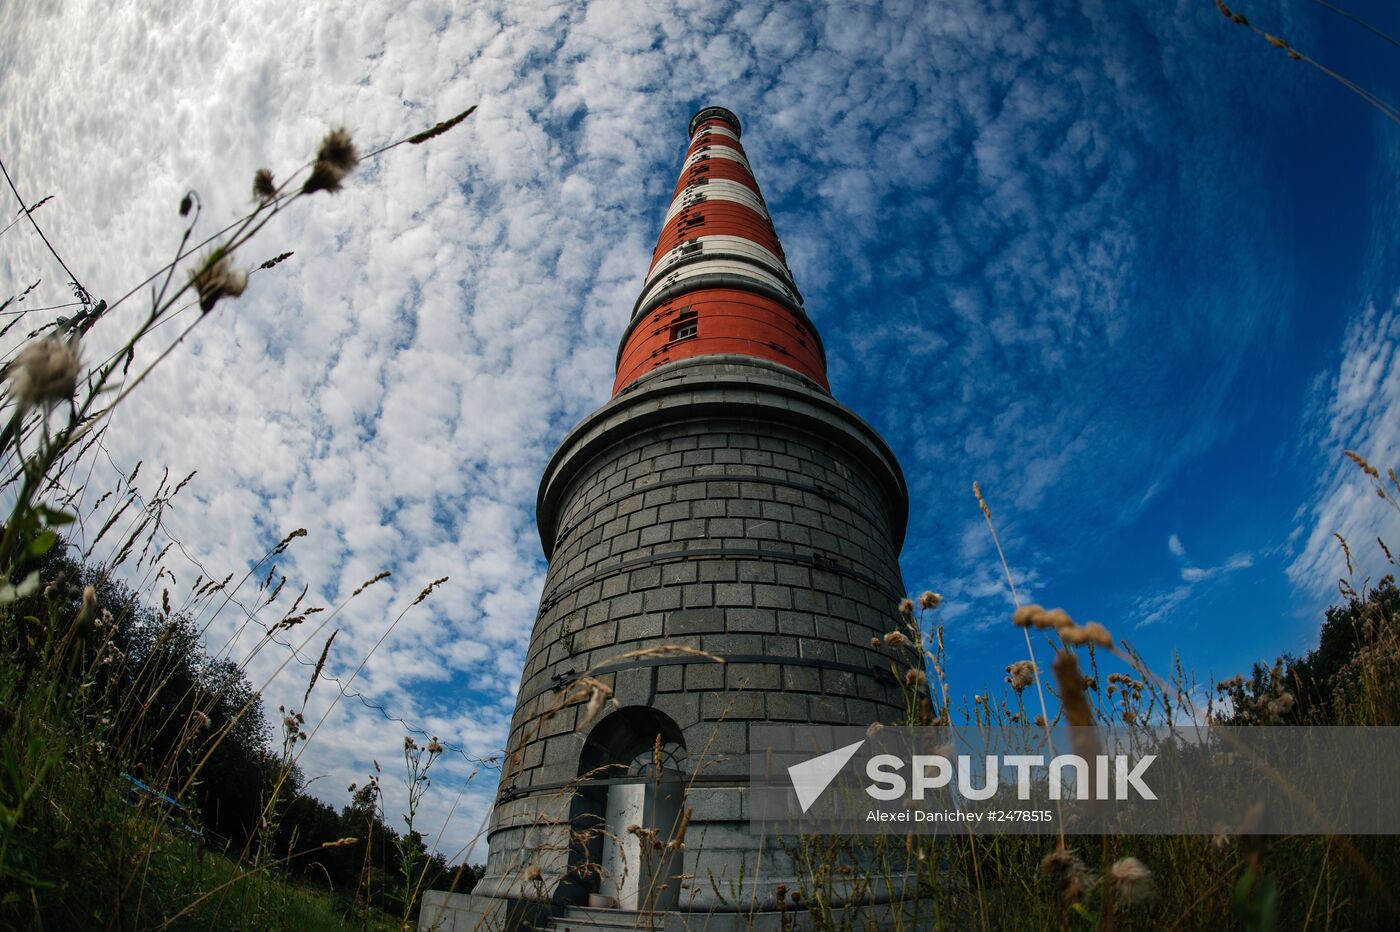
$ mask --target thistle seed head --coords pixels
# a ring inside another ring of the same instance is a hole
[[[348,131],[342,127],[331,130],[321,143],[311,174],[303,185],[302,192],[307,194],[323,190],[333,193],[340,190],[343,179],[358,163],[358,153]]]
[[[1083,627],[1086,639],[1090,642],[1099,646],[1106,647],[1112,647],[1113,640],[1109,632],[1104,625],[1096,622],[1088,622]]]
[[[229,254],[217,251],[205,259],[197,270],[191,273],[191,280],[198,292],[201,310],[206,313],[212,310],[218,301],[225,297],[238,297],[245,291],[249,275],[246,270],[234,268]]]
[[[1125,857],[1114,863],[1108,873],[1115,892],[1116,901],[1122,906],[1133,907],[1148,902],[1154,898],[1156,892],[1152,872],[1140,861],[1133,857]]]
[[[1006,667],[1006,681],[1015,692],[1019,693],[1034,683],[1035,677],[1035,666],[1030,660],[1023,660]]]
[[[64,341],[53,335],[29,343],[5,368],[3,376],[11,382],[13,394],[22,412],[37,406],[50,409],[57,404],[71,399],[75,391],[80,369],[79,342],[76,337]]]
[[[276,195],[276,188],[272,174],[267,168],[260,168],[255,174],[252,189],[254,200],[264,204],[270,202]]]

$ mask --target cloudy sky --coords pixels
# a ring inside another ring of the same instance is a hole
[[[199,193],[205,235],[245,212],[254,169],[284,173],[303,163],[329,125],[346,124],[366,150],[479,104],[470,121],[430,146],[402,147],[363,167],[340,195],[309,198],[269,225],[238,257],[249,266],[289,249],[296,255],[219,307],[118,411],[93,487],[110,487],[140,459],[150,475],[199,473],[167,520],[186,553],[218,577],[245,569],[295,526],[310,530],[277,565],[312,604],[335,605],[379,570],[394,572],[343,610],[329,668],[344,679],[368,662],[301,761],[317,792],[337,806],[375,758],[391,767],[405,732],[375,705],[480,757],[502,742],[545,569],[532,517],[536,480],[567,428],[608,397],[615,346],[639,289],[696,107],[720,102],[743,116],[747,148],[810,313],[825,336],[835,394],[883,431],[904,463],[913,502],[903,566],[908,588],[944,593],[954,684],[967,695],[999,682],[1003,666],[1021,658],[1005,585],[969,486],[981,481],[1024,593],[1110,627],[1164,669],[1175,652],[1204,678],[1308,646],[1345,566],[1332,532],[1351,539],[1359,574],[1384,572],[1376,534],[1400,544],[1400,525],[1340,454],[1353,447],[1380,465],[1400,464],[1400,272],[1395,255],[1400,129],[1328,78],[1222,18],[1210,0],[961,0],[872,6],[702,2],[496,3],[181,0],[139,4],[11,2],[0,6],[0,156],[27,203],[53,196],[35,216],[66,263],[95,296],[115,299],[169,259],[183,230],[175,208],[186,189]],[[1400,48],[1310,0],[1239,0],[1253,22],[1392,101],[1400,99]],[[0,301],[39,280],[24,308],[71,301],[64,272],[26,224],[0,236]],[[425,819],[434,830],[462,794],[443,843],[449,855],[476,831],[496,780],[449,755]],[[142,309],[139,296],[90,335],[90,359],[113,347]],[[299,703],[308,672],[295,663],[266,686],[270,704]],[[1353,0],[1347,9],[1400,35],[1394,4]],[[274,646],[249,663],[259,684],[288,656]],[[426,582],[443,575],[449,582],[385,633]],[[231,610],[209,629],[221,647],[240,623]],[[186,584],[200,572],[180,554],[169,567]],[[335,693],[319,686],[307,714],[318,718]],[[175,324],[157,337],[139,364],[174,339]],[[19,204],[0,187],[0,226]]]

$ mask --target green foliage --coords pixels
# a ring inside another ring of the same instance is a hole
[[[1271,669],[1256,663],[1250,677],[1226,681],[1217,688],[1230,699],[1231,709],[1222,721],[1231,724],[1400,725],[1400,607],[1400,592],[1392,576],[1385,576],[1372,588],[1350,591],[1346,603],[1326,609],[1317,647],[1301,658],[1281,657]]]
[[[1252,864],[1243,871],[1235,885],[1231,901],[1234,912],[1247,932],[1272,932],[1277,923],[1278,897],[1277,885],[1274,877],[1267,875],[1261,876]]]
[[[453,875],[439,854],[429,857],[419,835],[397,836],[378,809],[377,783],[340,812],[304,793],[300,773],[272,752],[260,700],[238,665],[206,654],[194,620],[184,613],[150,609],[125,585],[77,562],[62,544],[42,553],[33,570],[46,584],[0,610],[0,715],[5,739],[0,746],[0,928],[149,928],[170,922],[172,928],[339,928],[344,920],[372,928],[385,923],[387,910],[407,921],[423,888]],[[133,793],[128,772],[187,807],[178,817],[148,794]],[[281,775],[279,805],[268,809],[266,791]],[[102,610],[84,615],[85,595]],[[259,832],[264,809],[273,815]]]

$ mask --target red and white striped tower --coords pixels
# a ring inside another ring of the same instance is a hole
[[[903,684],[890,670],[901,654],[883,643],[904,590],[897,558],[907,519],[907,488],[894,454],[871,426],[831,397],[822,345],[801,300],[740,142],[740,120],[727,109],[706,106],[689,122],[690,143],[647,276],[619,350],[613,397],[573,428],[552,457],[541,480],[536,515],[548,570],[533,627],[490,827],[487,872],[470,896],[428,893],[419,927],[453,916],[454,928],[537,928],[611,928],[662,925],[651,913],[741,913],[711,927],[785,930],[795,906],[774,891],[799,889],[791,852],[752,833],[748,800],[750,728],[780,723],[865,727],[905,715]],[[822,894],[826,906],[890,895],[835,880]],[[707,917],[676,926],[707,926]]]
[[[690,121],[690,143],[633,317],[619,347],[614,394],[653,369],[670,362],[701,355],[734,354],[765,359],[793,369],[827,390],[824,352],[817,332],[808,319],[776,232],[742,146],[740,119],[724,107],[705,107]]]

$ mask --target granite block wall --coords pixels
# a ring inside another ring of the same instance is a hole
[[[497,805],[490,827],[488,873],[476,893],[528,897],[579,895],[588,885],[568,882],[570,864],[578,862],[579,780],[592,734],[613,714],[668,722],[665,739],[678,747],[693,816],[687,837],[681,909],[745,908],[792,869],[779,852],[768,851],[760,864],[744,803],[748,725],[755,722],[814,722],[846,725],[898,720],[904,713],[904,695],[889,668],[895,652],[870,644],[893,628],[903,587],[897,562],[908,502],[900,469],[879,435],[812,382],[779,365],[738,357],[706,357],[665,366],[635,383],[576,428],[561,445],[542,481],[538,518],[549,569],[526,660]],[[605,713],[583,725],[584,704],[560,705],[584,673],[613,690]],[[643,779],[620,769],[605,779]],[[531,866],[540,868],[539,881],[525,882]]]

